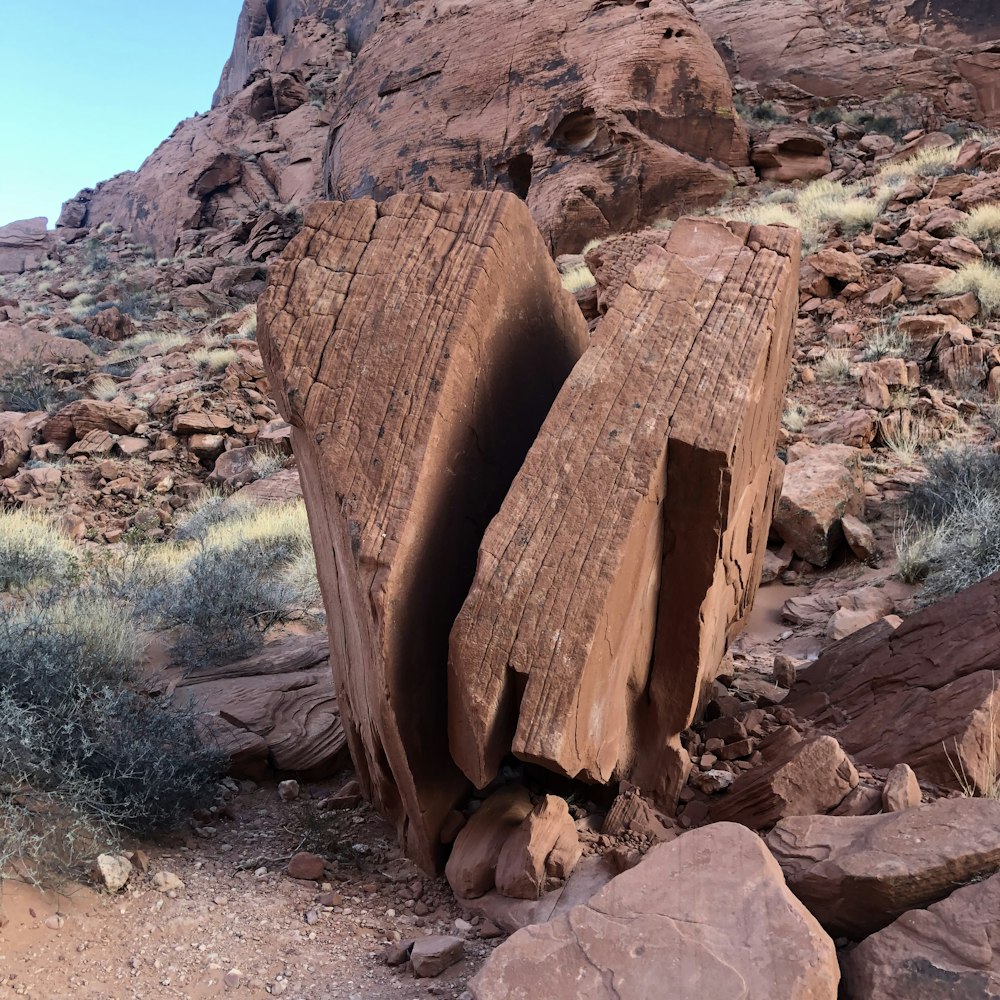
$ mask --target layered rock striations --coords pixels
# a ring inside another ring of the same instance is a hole
[[[592,345],[562,389],[481,547],[476,579],[452,632],[448,675],[452,755],[476,786],[489,784],[507,753],[562,774],[602,782],[628,775],[663,801],[673,801],[686,775],[678,734],[689,725],[703,692],[718,668],[728,637],[750,606],[759,576],[780,470],[772,459],[795,312],[798,236],[794,231],[686,218],[677,224],[664,248],[653,246],[625,283],[594,334]]]
[[[466,782],[448,754],[446,676],[448,633],[474,573],[477,547],[565,377],[587,345],[587,325],[560,278],[523,203],[511,195],[471,193],[459,195],[399,195],[378,205],[370,200],[314,206],[302,231],[271,269],[270,283],[259,305],[261,346],[278,404],[292,425],[328,615],[340,710],[364,792],[394,822],[409,854],[429,869],[439,862],[438,830]]]
[[[586,323],[560,281],[524,203],[512,195],[480,192],[318,205],[277,264],[259,307],[259,337],[278,405],[291,425],[318,556],[345,733],[367,795],[396,825],[407,852],[427,868],[440,862],[439,831],[468,782],[485,787],[508,752],[557,773],[601,783],[626,775],[667,802],[677,795],[685,774],[679,740],[756,590],[779,475],[773,456],[796,295],[797,231],[686,219],[634,269],[589,343]],[[521,880],[521,864],[504,868],[506,881]]]

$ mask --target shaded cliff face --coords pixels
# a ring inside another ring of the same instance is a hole
[[[210,112],[183,122],[134,174],[116,178],[113,198],[100,186],[68,203],[61,225],[90,227],[109,219],[165,255],[199,243],[198,233],[213,233],[235,224],[253,224],[254,214],[275,206],[301,206],[323,198],[385,197],[397,191],[503,189],[524,198],[553,251],[579,250],[588,239],[634,228],[665,211],[713,202],[732,185],[732,168],[747,164],[747,135],[733,108],[730,83],[722,61],[682,0],[596,5],[589,0],[510,0],[505,5],[401,0],[245,0],[235,40]]]
[[[730,71],[761,84],[765,95],[791,99],[836,99],[853,96],[877,100],[898,88],[906,93],[923,96],[940,116],[1000,125],[1000,6],[978,0],[728,0],[690,0],[695,14],[725,55]]]

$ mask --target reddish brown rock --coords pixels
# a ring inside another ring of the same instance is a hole
[[[11,370],[25,364],[53,363],[63,360],[80,361],[94,357],[91,350],[83,343],[5,322],[0,322],[0,372]]]
[[[883,812],[896,812],[920,805],[921,800],[921,791],[915,773],[906,763],[900,763],[890,770],[882,794]]]
[[[538,899],[546,885],[546,878],[564,879],[569,876],[582,854],[576,828],[565,800],[556,795],[546,795],[506,838],[498,858],[495,878],[498,891],[505,895],[521,899]]]
[[[958,888],[947,898],[926,908],[908,911],[887,927],[869,937],[844,955],[843,971],[847,997],[868,1000],[949,1000],[966,997],[986,999],[1000,994],[1000,954],[994,945],[996,915],[1000,910],[1000,875]]]
[[[757,836],[737,825],[718,824],[684,834],[671,843],[657,846],[634,868],[620,875],[587,902],[546,923],[525,928],[500,945],[468,986],[475,1000],[536,1000],[543,982],[546,996],[558,1000],[643,1000],[668,994],[677,998],[772,997],[787,1000],[835,1000],[839,975],[833,944],[785,886],[780,870]]]
[[[933,904],[967,880],[995,872],[1000,864],[1000,803],[990,799],[950,798],[898,812],[872,816],[804,816],[785,819],[768,835],[766,843],[779,862],[792,891],[829,932],[857,939],[879,930],[908,910]]]
[[[108,308],[102,309],[93,316],[85,318],[82,325],[94,336],[115,342],[123,340],[133,336],[136,331],[135,325],[129,316],[122,313],[116,305]]]
[[[256,654],[240,661],[204,667],[186,675],[176,686],[174,696],[180,705],[192,700],[204,712],[218,716],[240,732],[254,736],[253,747],[261,748],[268,767],[278,771],[321,778],[344,764],[346,743],[328,660],[329,648],[324,637],[294,637],[270,644]],[[242,744],[237,744],[241,755],[248,751]]]
[[[747,164],[746,134],[732,106],[730,79],[707,37],[682,0],[659,0],[650,4],[594,4],[589,0],[510,0],[506,3],[442,6],[426,1],[394,5],[358,55],[336,110],[326,166],[327,195],[334,198],[383,197],[395,191],[505,189],[524,198],[553,253],[579,252],[590,239],[637,228],[672,207],[712,202],[731,185],[731,168]]]
[[[144,411],[116,401],[107,401],[92,399],[81,399],[70,403],[48,418],[39,430],[42,440],[54,443],[65,449],[74,441],[82,438],[92,431],[101,431],[111,434],[129,434],[149,418]]]
[[[1000,105],[997,101],[996,78],[1000,60],[994,44],[1000,36],[1000,12],[976,2],[915,4],[907,0],[889,0],[876,8],[867,3],[844,4],[839,0],[762,0],[751,5],[735,0],[693,0],[692,9],[725,57],[730,70],[758,83],[765,96],[779,96],[793,107],[813,108],[817,97],[832,104],[843,98],[861,97],[882,102],[892,92],[919,96],[947,120],[962,119],[1000,125]]]
[[[855,557],[864,562],[869,563],[878,558],[878,549],[872,529],[858,518],[846,513],[841,519],[841,524],[845,540]]]
[[[532,804],[526,789],[520,785],[509,785],[489,796],[457,834],[445,871],[450,886],[458,897],[477,898],[494,887],[498,859],[502,848],[508,837],[531,812]]]
[[[27,460],[39,426],[46,420],[47,414],[41,412],[31,413],[9,412],[0,412],[0,479],[12,476]]]
[[[990,748],[1000,736],[996,706],[995,660],[996,624],[1000,617],[1000,574],[909,616],[897,629],[881,621],[831,646],[798,680],[785,703],[803,717],[809,716],[835,734],[847,751],[869,766],[889,768],[905,760],[923,781],[957,788],[956,769],[980,791],[993,786],[996,763]]]
[[[828,737],[816,738],[791,744],[778,753],[765,765],[742,773],[724,796],[713,802],[711,809],[712,821],[736,822],[756,830],[769,828],[785,817],[824,813],[837,806],[858,782],[858,773],[835,739]]]
[[[307,214],[304,230],[270,268],[269,285],[259,304],[259,339],[272,390],[291,431],[311,522],[330,629],[339,703],[364,794],[394,823],[407,854],[428,869],[439,864],[441,825],[466,784],[447,753],[446,636],[473,574],[480,535],[496,512],[554,397],[588,341],[586,323],[560,279],[525,206],[510,194],[398,195],[379,205],[371,201],[316,205]]]
[[[818,130],[799,124],[788,124],[772,129],[763,141],[753,143],[751,160],[764,181],[779,182],[806,181],[820,178],[832,169],[827,140]]]
[[[39,268],[48,255],[51,243],[51,238],[47,231],[47,220],[43,217],[16,221],[0,227],[0,274],[18,274]]]
[[[677,735],[688,726],[704,689],[717,672],[727,640],[749,607],[763,564],[768,522],[779,480],[773,456],[795,309],[797,231],[683,218],[673,229],[666,248],[651,247],[598,325],[589,350],[562,389],[481,547],[476,577],[452,631],[449,664],[449,710],[452,756],[478,788],[489,783],[507,752],[566,775],[600,782],[625,774],[660,801],[671,803],[684,781],[686,756]]]
[[[286,869],[288,876],[295,879],[318,881],[324,877],[325,862],[322,858],[312,853],[300,851],[292,855]]]
[[[951,277],[953,273],[949,268],[927,264],[913,263],[903,263],[896,268],[896,276],[901,280],[906,297],[913,301],[922,300],[933,296],[943,281]]]
[[[459,937],[440,935],[432,935],[422,938],[418,938],[410,951],[410,959],[415,977],[422,978],[436,977],[464,956],[465,942]]]
[[[842,537],[841,519],[844,514],[861,516],[864,509],[864,493],[859,450],[843,445],[829,444],[809,450],[786,467],[781,495],[774,514],[774,530],[782,539],[791,544],[798,555],[817,566],[826,566]]]
[[[884,589],[876,587],[861,587],[837,597],[837,609],[831,617],[826,628],[827,637],[835,641],[850,635],[892,613],[894,609],[894,602]]]

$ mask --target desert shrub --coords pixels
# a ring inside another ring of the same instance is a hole
[[[242,505],[232,500],[228,501],[222,494],[206,490],[197,500],[188,507],[183,518],[179,522],[173,536],[174,540],[183,542],[204,539],[210,527],[221,522],[242,517],[244,512]]]
[[[126,605],[83,590],[70,596],[48,595],[29,601],[0,619],[0,708],[5,723],[0,734],[0,800],[6,792],[46,798],[59,827],[85,813],[96,832],[119,826],[141,835],[169,825],[200,802],[221,768],[221,756],[204,732],[197,712],[190,706],[178,708],[133,690],[141,647],[139,628]],[[30,848],[33,820],[23,818],[14,833],[0,828],[0,856]]]
[[[235,514],[224,511],[226,506],[208,502],[182,525],[181,534],[196,540],[189,544],[189,554],[170,577],[149,588],[139,605],[159,627],[176,629],[174,659],[189,669],[246,656],[260,646],[268,629],[302,611],[307,601],[285,572],[312,546],[303,503],[267,506],[235,505]]]
[[[836,106],[832,106],[814,110],[809,116],[809,121],[814,124],[827,126],[836,124],[843,121],[844,116],[840,109]]]
[[[255,479],[263,479],[272,475],[284,467],[287,456],[282,450],[272,447],[263,446],[254,454],[251,465]]]
[[[113,362],[120,362],[138,358],[142,352],[152,348],[158,353],[165,354],[173,349],[185,346],[189,343],[189,339],[184,334],[155,332],[150,331],[141,333],[120,342],[114,353],[109,359]]]
[[[145,289],[129,290],[124,297],[118,304],[121,312],[139,320],[152,318],[156,313],[157,309],[156,300],[149,290]]]
[[[974,293],[980,305],[980,313],[987,318],[1000,311],[1000,267],[980,260],[964,265],[940,283],[936,290],[944,294],[961,294],[967,292]]]
[[[885,165],[875,174],[878,183],[897,183],[913,177],[921,177],[942,176],[954,172],[954,166],[961,148],[958,143],[945,147],[934,147],[926,149],[899,163]]]
[[[975,241],[987,241],[993,253],[1000,252],[1000,203],[988,203],[976,207],[970,210],[967,217],[959,222],[955,227],[956,232]]]
[[[111,377],[105,375],[97,378],[92,382],[89,388],[91,396],[95,399],[106,401],[110,401],[116,398],[120,392],[119,384]]]
[[[50,411],[77,398],[79,394],[72,389],[58,383],[52,376],[48,366],[37,360],[30,360],[0,375],[0,410],[26,412],[45,410]]]
[[[1000,570],[1000,533],[995,529],[1000,520],[1000,457],[989,448],[965,447],[945,450],[927,460],[927,477],[913,488],[907,504],[907,516],[897,533],[896,543],[901,575],[911,580],[923,579],[925,600],[953,594]]]
[[[0,590],[25,589],[35,585],[56,585],[70,575],[75,565],[72,542],[45,518],[28,510],[0,511]]]

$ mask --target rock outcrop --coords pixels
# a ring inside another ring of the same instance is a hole
[[[681,0],[656,0],[641,4],[594,4],[588,0],[556,0],[542,5],[526,0],[511,0],[501,6],[485,4],[441,6],[426,2],[385,4],[387,15],[359,53],[334,117],[325,171],[327,195],[335,198],[382,197],[399,190],[505,189],[525,199],[548,244],[556,253],[577,252],[592,238],[635,228],[673,207],[714,202],[728,187],[732,167],[747,164],[746,135],[733,109],[729,79],[707,36]]]
[[[878,4],[845,2],[841,0],[692,0],[693,11],[721,51],[731,72],[758,83],[763,95],[809,106],[817,99],[832,101],[853,96],[878,100],[896,90],[924,98],[945,119],[963,118],[991,125],[1000,124],[1000,12],[992,5],[969,0],[891,0]]]
[[[469,587],[481,535],[495,513],[558,391],[588,342],[586,323],[560,279],[524,204],[510,194],[398,195],[378,205],[371,200],[313,206],[303,230],[271,269],[270,283],[259,305],[259,340],[279,407],[290,425],[311,521],[328,618],[339,703],[350,747],[365,794],[394,822],[407,854],[429,869],[440,862],[439,830],[466,782],[448,753],[446,677],[448,631]]]
[[[995,744],[1000,737],[995,673],[997,666],[997,624],[1000,619],[1000,577],[999,573],[906,619],[897,629],[879,621],[830,647],[798,680],[785,704],[829,730],[857,760],[871,766],[889,768],[904,760],[922,780],[953,788],[959,785],[959,775],[980,791],[990,789],[995,781]]]
[[[642,1000],[666,994],[685,1000],[720,997],[780,997],[784,1000],[835,1000],[839,975],[833,944],[804,907],[788,892],[777,864],[754,834],[735,824],[715,824],[654,848],[638,866],[619,876],[588,901],[549,922],[520,930],[494,952],[469,986],[474,1000],[535,1000],[543,983],[546,997],[556,1000],[585,997],[589,1000]]]
[[[261,211],[307,205],[321,197],[382,199],[394,193],[480,188],[509,190],[526,200],[551,249],[579,251],[594,236],[624,231],[680,206],[712,203],[731,186],[733,168],[747,164],[747,134],[733,108],[731,87],[724,65],[682,0],[620,5],[567,0],[542,5],[520,0],[503,5],[437,5],[429,0],[245,0],[234,45],[210,111],[182,122],[136,172],[122,174],[66,203],[58,224],[75,229],[111,221],[166,256],[204,242],[245,244]]]
[[[720,663],[727,639],[748,609],[759,579],[773,500],[781,482],[772,459],[795,310],[798,235],[792,230],[686,219],[676,225],[665,248],[651,247],[598,325],[590,348],[562,389],[481,547],[476,578],[452,632],[449,667],[449,713],[452,756],[476,786],[488,785],[507,752],[567,776],[605,782],[625,775],[669,804],[684,781],[686,756],[678,741]]]
[[[906,1000],[969,997],[987,997],[1000,995],[1000,952],[994,943],[996,915],[1000,910],[1000,875],[956,889],[947,899],[923,909],[908,911],[885,929],[869,937],[845,955],[843,965],[846,995],[851,1000]]]
[[[782,820],[767,837],[767,845],[776,857],[793,892],[830,933],[859,939],[884,927],[908,910],[936,902],[970,879],[995,872],[1000,865],[1000,802],[983,799],[960,798],[943,800],[897,812],[871,816],[804,816]]]
[[[16,221],[0,227],[0,274],[19,274],[39,267],[47,256],[51,242],[44,217]]]

